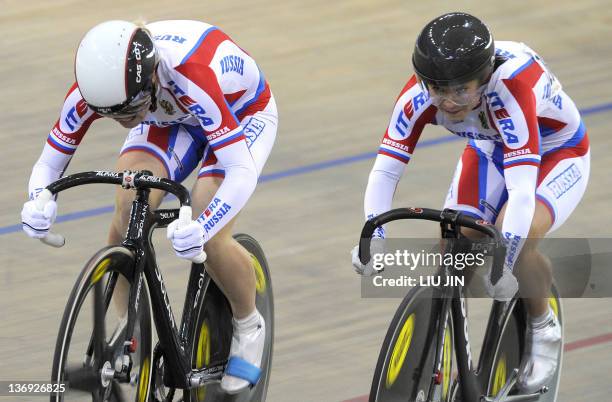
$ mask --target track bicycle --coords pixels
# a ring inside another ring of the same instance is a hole
[[[524,336],[527,323],[527,311],[524,301],[516,296],[510,302],[493,301],[477,366],[473,365],[468,329],[466,290],[460,281],[449,281],[456,286],[414,286],[404,297],[390,324],[380,351],[368,399],[372,402],[415,401],[457,402],[552,401],[556,399],[560,376],[562,351],[560,355],[556,373],[549,385],[532,394],[520,394],[515,386],[521,357],[525,346]],[[446,252],[456,253],[470,243],[493,258],[491,270],[491,280],[494,285],[501,276],[505,254],[505,247],[498,229],[493,225],[449,209],[442,211],[423,208],[400,208],[389,211],[367,221],[361,233],[359,254],[362,264],[369,263],[371,237],[377,227],[396,220],[417,219],[439,222],[443,241]],[[549,302],[563,329],[562,310],[559,295],[553,285]],[[461,227],[471,228],[485,235],[488,241],[469,242],[460,232]],[[439,283],[446,283],[446,277],[463,275],[463,271],[442,263],[437,274],[443,277]],[[454,379],[453,369],[458,373]]]
[[[233,330],[231,309],[225,297],[208,275],[202,262],[192,264],[180,324],[175,320],[166,286],[156,261],[152,240],[153,231],[179,219],[181,226],[191,221],[191,203],[188,190],[174,181],[153,176],[150,172],[132,172],[92,171],[67,176],[49,185],[38,198],[41,205],[61,191],[86,184],[103,183],[119,185],[137,192],[132,205],[126,237],[122,244],[102,248],[85,264],[69,296],[58,333],[52,369],[52,383],[67,383],[67,392],[51,395],[50,401],[111,401],[172,402],[178,389],[183,395],[176,400],[185,402],[206,401],[265,401],[271,367],[274,317],[272,287],[268,266],[263,250],[254,238],[245,234],[236,234],[235,238],[251,255],[256,277],[256,305],[266,322],[266,336],[260,379],[248,378],[253,385],[238,395],[226,395],[218,384],[226,368]],[[152,187],[173,194],[180,202],[181,208],[150,210],[148,199]],[[64,237],[50,232],[42,241],[57,248],[64,244]],[[152,316],[159,340],[153,348]],[[128,290],[115,291],[122,286]]]

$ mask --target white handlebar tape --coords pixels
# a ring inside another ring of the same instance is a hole
[[[65,245],[65,239],[62,235],[55,233],[49,232],[45,237],[40,239],[41,242],[50,246],[58,248]],[[49,190],[45,189],[38,196],[35,201],[36,208],[42,211],[46,203],[52,199],[52,194]]]

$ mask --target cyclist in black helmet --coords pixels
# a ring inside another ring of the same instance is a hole
[[[400,93],[369,178],[364,204],[366,219],[390,210],[395,189],[425,124],[441,125],[452,133],[467,139],[468,143],[459,162],[444,205],[498,225],[508,242],[503,276],[494,287],[487,276],[486,287],[490,295],[499,300],[509,300],[517,293],[520,281],[521,295],[526,296],[530,317],[518,385],[525,392],[535,392],[547,384],[555,373],[562,342],[559,321],[547,303],[552,279],[550,261],[536,249],[538,240],[565,222],[584,194],[589,176],[590,158],[588,135],[576,106],[562,89],[560,83],[534,51],[522,43],[494,40],[487,26],[477,18],[466,13],[454,12],[437,17],[426,25],[417,38],[412,60],[415,73]],[[356,247],[353,251],[353,265],[358,273],[369,275],[376,273],[371,265],[363,266],[358,259]],[[374,236],[385,238],[385,229],[380,229]]]
[[[471,110],[470,106],[479,100],[494,69],[495,57],[495,47],[492,36],[486,26],[476,18],[464,13],[452,13],[445,15],[430,22],[417,39],[412,58],[413,67],[421,85],[429,92],[432,103],[449,116],[451,120],[460,121]]]

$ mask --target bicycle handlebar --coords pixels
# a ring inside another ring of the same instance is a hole
[[[47,188],[53,195],[70,188],[86,184],[112,184],[121,185],[125,188],[153,188],[162,190],[171,193],[177,197],[182,206],[190,206],[191,202],[189,192],[184,186],[171,180],[137,172],[90,171],[88,172],[82,172],[64,177],[48,185]]]
[[[39,195],[36,200],[36,207],[42,210],[45,203],[49,201],[56,194],[67,189],[78,186],[88,184],[111,184],[120,185],[127,189],[134,188],[132,189],[150,188],[159,189],[170,193],[176,196],[179,201],[181,206],[179,214],[179,228],[188,225],[191,220],[192,215],[191,202],[189,191],[179,183],[170,180],[139,172],[88,171],[90,172],[82,172],[64,177],[48,185]],[[43,243],[55,247],[62,247],[65,243],[65,238],[60,234],[49,232],[46,237],[40,239]],[[204,262],[207,255],[203,252],[191,260],[196,263],[200,263]]]
[[[424,208],[399,208],[388,211],[366,221],[362,230],[359,245],[359,258],[362,264],[366,265],[371,260],[370,246],[373,234],[377,227],[396,220],[412,219],[427,220],[460,226],[470,228],[478,231],[493,239],[495,243],[493,254],[493,265],[491,273],[491,280],[493,284],[496,284],[502,273],[505,256],[505,247],[502,235],[496,227],[488,222],[468,216],[452,210],[439,210]]]

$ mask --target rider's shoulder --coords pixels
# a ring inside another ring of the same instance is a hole
[[[220,30],[217,27],[201,21],[189,20],[165,20],[150,23],[146,25],[153,39],[160,58],[168,67],[175,67],[184,63],[200,48],[210,46],[210,40],[206,40],[212,32]]]
[[[491,79],[491,84],[496,85],[504,80],[516,79],[520,79],[520,73],[534,61],[534,57],[538,57],[536,53],[523,43],[507,41],[496,41],[496,54],[495,69]]]
[[[528,68],[540,58],[536,52],[523,43],[519,42],[505,41],[495,41],[496,53],[495,69],[487,85],[486,92],[489,102],[495,102],[495,100],[513,96],[508,89],[510,84],[516,92],[517,89],[521,91],[533,88],[534,84],[534,70]]]
[[[429,99],[427,95],[422,87],[418,82],[415,74],[412,74],[409,79],[403,87],[399,94],[397,98],[396,103],[400,103],[405,104],[409,102],[416,102],[421,104],[425,104]]]
[[[213,28],[218,29],[214,26],[206,22],[194,20],[162,20],[158,21],[152,22],[146,24],[146,28],[150,31],[155,41],[171,41],[179,44],[181,41],[179,37],[174,37],[183,34],[190,37],[195,36],[198,40],[203,33],[208,31]],[[190,39],[186,37],[183,39],[187,40]],[[171,36],[164,38],[165,35]]]

